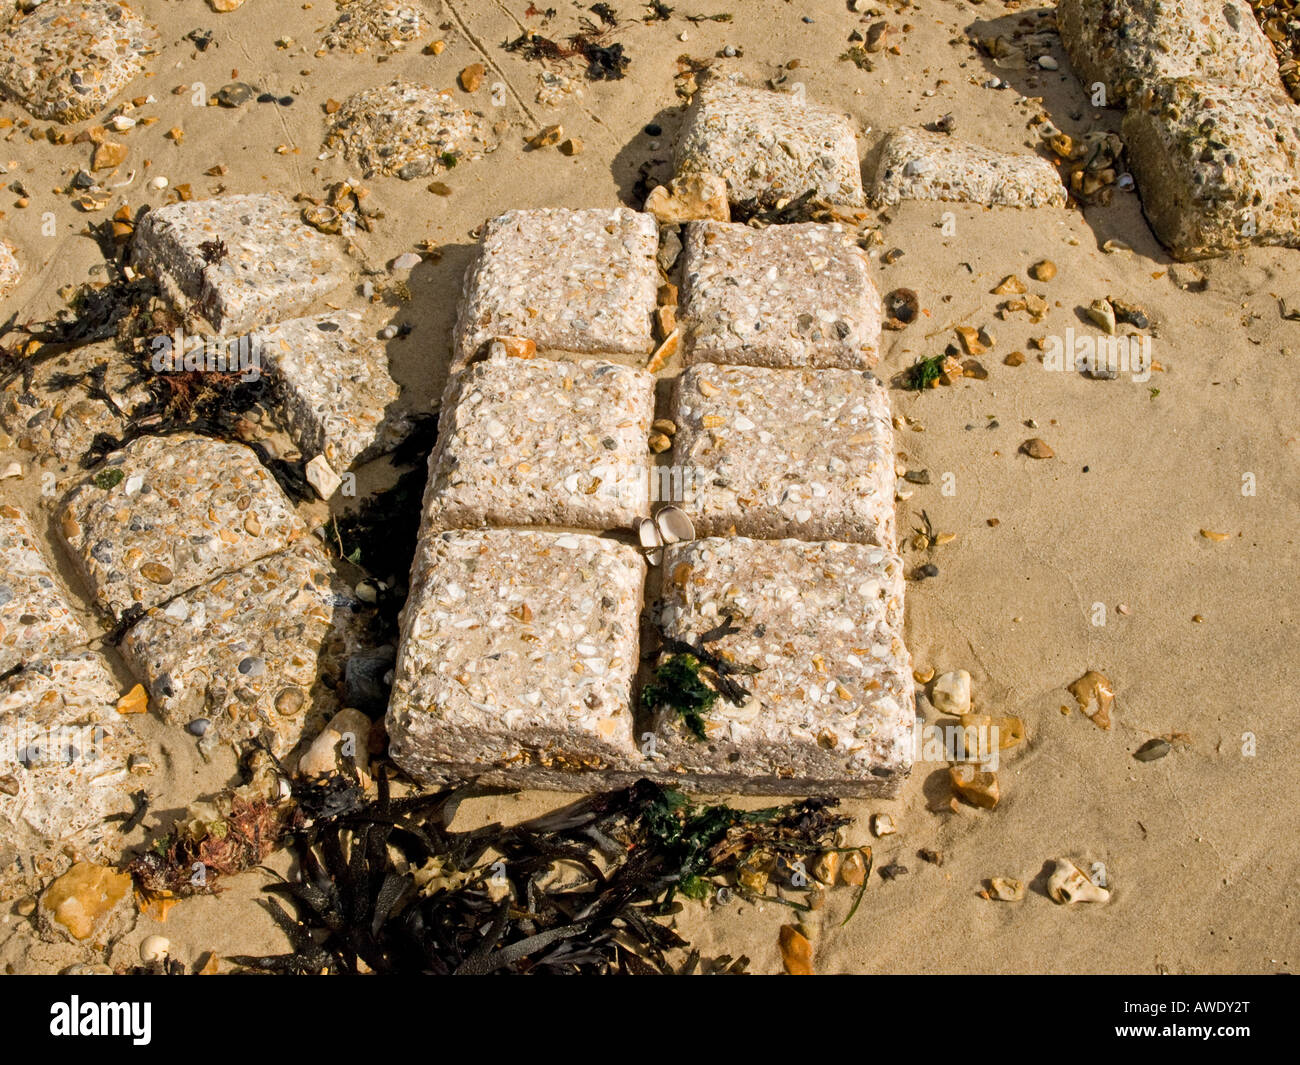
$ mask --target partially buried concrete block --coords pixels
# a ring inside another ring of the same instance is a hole
[[[250,194],[174,203],[148,212],[136,228],[132,255],[137,266],[156,278],[166,296],[180,307],[199,311],[218,331],[233,332],[293,317],[339,284],[345,276],[344,263],[333,241],[301,222],[298,211],[288,199],[278,194]]]
[[[449,387],[440,424],[438,443],[430,459],[422,533],[487,525],[536,525],[567,526],[599,531],[629,527],[636,519],[649,516],[649,455],[647,443],[654,410],[654,379],[648,372],[595,360],[575,362],[500,357],[469,366]]]
[[[774,370],[761,368],[699,365],[687,369],[677,382],[672,415],[678,429],[673,441],[673,464],[691,471],[693,491],[681,502],[699,536],[739,535],[767,539],[841,540],[895,548],[893,431],[887,396],[880,382],[867,372],[835,370]]]
[[[146,58],[153,52],[159,34],[118,0],[51,0],[15,17],[0,33],[0,89],[17,100],[35,117],[68,123],[88,118],[104,108],[143,70]]]
[[[125,719],[114,710],[119,693],[101,657],[90,652],[50,656],[0,680],[0,826],[0,897],[9,897],[67,869],[71,861],[116,862],[124,845],[119,832],[124,819],[135,807],[131,794],[141,788],[143,780],[132,771],[144,750]]]
[[[860,164],[852,125],[844,116],[794,94],[757,89],[719,79],[702,86],[694,95],[677,142],[675,164],[678,175],[706,172],[725,178],[731,204],[767,207],[805,195],[839,205],[858,207],[864,203]]]
[[[387,721],[391,756],[405,771],[426,784],[461,776],[514,786],[587,789],[603,786],[638,763],[630,689],[637,670],[638,632],[645,564],[633,547],[587,535],[526,531],[446,532],[430,539],[413,568]]]
[[[63,592],[41,551],[27,516],[21,509],[8,504],[0,504],[0,674],[26,662],[85,643],[90,638],[73,613]]]
[[[59,531],[72,559],[97,604],[118,620],[135,604],[147,609],[223,572],[227,572],[286,547],[307,531],[280,487],[251,450],[241,445],[187,434],[140,438],[106,458],[105,463],[70,493],[59,510]]]
[[[1144,91],[1132,102],[1123,124],[1124,137],[1146,216],[1157,236],[1178,260],[1201,259],[1250,244],[1300,247],[1300,109],[1278,88],[1246,88],[1195,79],[1175,79]]]
[[[477,258],[467,274],[454,340],[455,355],[463,363],[482,353],[493,338],[516,337],[533,343],[536,349],[604,355],[648,355],[653,348],[652,317],[657,301],[659,275],[655,260],[659,231],[654,217],[625,208],[576,210],[548,208],[510,211],[488,222]]]
[[[734,703],[720,696],[702,716],[703,739],[675,707],[658,706],[654,715],[655,773],[691,788],[761,794],[894,795],[911,766],[915,707],[910,658],[903,642],[903,563],[884,548],[853,544],[713,538],[667,547],[663,563],[664,592],[651,617],[665,637],[691,645],[725,622],[736,630],[703,646],[739,670],[730,677],[749,692]]]
[[[947,201],[1020,208],[1064,207],[1068,197],[1057,170],[1045,159],[1035,155],[1002,153],[927,131],[905,128],[890,133],[881,151],[872,192],[873,200],[880,206],[896,205],[903,200]]]
[[[881,299],[871,277],[867,256],[839,226],[813,223],[774,226],[760,230],[743,225],[718,222],[694,222],[688,227],[683,272],[684,283],[680,315],[687,363],[714,362],[776,367],[835,367],[866,370],[876,363],[879,352],[882,316]]]

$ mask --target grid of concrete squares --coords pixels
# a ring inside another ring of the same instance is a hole
[[[640,712],[632,701],[641,657],[647,564],[628,534],[651,510],[649,440],[655,378],[638,367],[651,355],[658,231],[653,218],[628,209],[514,211],[491,222],[467,278],[456,336],[461,368],[448,385],[429,476],[387,719],[393,758],[417,779],[432,784],[471,774],[488,783],[582,790],[653,776],[691,789],[748,793],[894,794],[910,767],[914,704],[910,660],[902,639],[903,580],[894,533],[892,427],[887,396],[874,375],[882,317],[865,256],[836,225],[806,224],[757,229],[715,221],[688,224],[680,319],[688,368],[675,383],[669,415],[678,426],[670,461],[699,469],[695,491],[676,503],[692,518],[699,539],[667,548],[660,567],[662,591],[646,615],[665,637],[689,642],[728,617],[738,631],[710,649],[757,668],[741,707],[719,699],[698,741],[674,712]]]

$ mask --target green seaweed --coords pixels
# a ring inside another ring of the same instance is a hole
[[[703,715],[711,709],[719,694],[699,676],[700,662],[693,654],[679,653],[670,656],[656,668],[653,680],[645,685],[641,693],[642,705],[650,711],[664,705],[676,711],[694,736],[701,741],[706,738]]]

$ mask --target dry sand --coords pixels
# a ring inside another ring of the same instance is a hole
[[[819,972],[1274,972],[1300,964],[1296,883],[1295,642],[1300,419],[1287,384],[1300,352],[1300,323],[1280,319],[1277,296],[1299,297],[1295,251],[1253,250],[1205,264],[1207,292],[1179,291],[1131,193],[1118,193],[1109,208],[1021,211],[910,202],[888,213],[883,248],[906,252],[889,267],[874,257],[881,292],[905,285],[921,294],[922,320],[885,338],[882,377],[943,350],[954,324],[989,325],[997,346],[981,359],[991,376],[917,394],[891,389],[894,411],[916,423],[898,436],[908,467],[929,469],[932,481],[898,509],[900,531],[919,525],[921,509],[956,541],[935,550],[938,577],[909,585],[906,637],[918,668],[970,670],[978,709],[1024,718],[1029,741],[1003,761],[1001,803],[995,811],[949,810],[945,766],[919,763],[898,801],[849,803],[864,841],[869,813],[891,811],[900,833],[874,843],[877,867],[896,860],[911,872],[887,883],[874,874],[858,916],[840,928],[850,894],[841,888],[813,919]],[[1058,44],[1059,72],[991,69],[962,38],[968,28],[1011,30],[1029,5],[927,1],[885,16],[912,29],[869,73],[837,59],[862,19],[841,0],[680,0],[670,21],[616,30],[632,60],[624,80],[591,84],[554,111],[534,102],[539,66],[499,47],[527,26],[557,37],[574,30],[578,10],[566,4],[545,28],[521,0],[424,1],[431,32],[393,57],[311,55],[335,5],[254,1],[220,16],[198,1],[135,0],[134,6],[162,29],[161,53],[125,95],[153,92],[159,123],[126,134],[135,183],[117,194],[133,207],[166,202],[143,182],[158,173],[202,196],[218,190],[311,192],[355,173],[342,159],[319,160],[324,101],[400,75],[446,88],[471,61],[489,66],[475,105],[489,111],[492,82],[509,86],[501,116],[511,123],[498,152],[445,174],[449,198],[391,177],[367,181],[386,217],[357,242],[377,266],[430,237],[444,247],[442,259],[413,270],[410,301],[385,312],[414,330],[389,348],[409,408],[422,411],[441,394],[456,303],[475,225],[506,208],[627,203],[642,162],[663,178],[680,114],[672,80],[677,56],[712,57],[731,44],[742,54],[718,63],[760,84],[793,59],[810,98],[852,112],[867,162],[885,130],[954,113],[957,136],[1003,150],[1023,150],[1030,138],[1020,94],[1041,97],[1051,120],[1069,133],[1119,124],[1120,113],[1091,110]],[[26,277],[2,310],[28,321],[59,308],[58,287],[83,281],[100,256],[67,198],[51,191],[89,160],[89,145],[55,147],[11,129],[0,159],[32,195],[25,210],[3,197],[3,234],[18,246]],[[1165,369],[1144,383],[1044,372],[1028,339],[1085,327],[1075,309],[1108,294],[1142,306],[1154,319],[1153,355]],[[141,938],[162,930],[182,958],[277,949],[283,940],[254,901],[265,874],[241,876],[222,897],[186,900],[160,925],[142,916],[114,958],[130,961]],[[757,971],[777,971],[782,906],[688,904],[677,925],[704,952],[748,953]],[[153,824],[230,779],[234,763],[202,764],[191,740],[149,720],[143,727],[161,765]],[[1106,906],[1056,906],[1043,893],[1045,863],[1058,856],[1105,863],[1115,894]],[[1045,257],[1060,268],[1053,282],[1030,285],[1053,304],[1043,324],[996,320],[993,285]],[[79,959],[73,949],[40,944],[26,918],[0,916],[0,964],[9,972],[54,971]],[[210,94],[233,78],[297,97],[292,107],[196,108],[172,87],[203,81]],[[1074,711],[1064,687],[1090,667],[1107,672],[1118,690],[1114,729],[1105,733]],[[515,819],[559,804],[566,796],[528,793],[468,803],[461,820]],[[28,454],[9,450],[27,475],[0,483],[0,498],[39,511],[39,469]],[[582,155],[522,151],[523,138],[554,121],[586,143]],[[1033,882],[1024,901],[1004,905],[979,898],[982,880],[996,874]],[[1170,756],[1143,765],[1131,755],[1149,737],[1181,734]],[[1057,457],[1034,462],[1016,449],[1033,435],[1047,440]],[[199,26],[215,30],[215,44],[200,55],[183,36]],[[684,14],[734,13],[731,23],[686,23]],[[76,581],[51,540],[45,546],[75,590]],[[921,847],[943,851],[942,867],[918,859]],[[1101,251],[1110,237],[1128,242],[1133,254]],[[41,235],[44,211],[55,212],[57,236]],[[419,50],[435,37],[448,42],[437,58]],[[614,6],[629,20],[645,9],[627,0]],[[186,130],[180,147],[162,135],[175,124]],[[980,85],[995,75],[1013,83],[1001,92]],[[202,173],[218,162],[230,168],[220,182]],[[1018,369],[1001,361],[1017,349],[1029,357]],[[1203,527],[1232,534],[1222,543],[1201,537]],[[0,117],[25,118],[15,103],[2,104]],[[1105,625],[1093,625],[1094,603],[1106,604]],[[939,228],[950,209],[956,231]],[[1242,495],[1248,472],[1258,493]]]

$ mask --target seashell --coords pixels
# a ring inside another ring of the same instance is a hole
[[[677,507],[669,506],[660,510],[656,516],[655,523],[664,544],[695,540],[694,526],[684,511]]]
[[[1094,884],[1073,862],[1063,859],[1056,859],[1054,870],[1049,879],[1047,887],[1049,896],[1055,901],[1062,904],[1073,904],[1079,902],[1107,902],[1111,896],[1109,891]]]
[[[169,956],[170,944],[168,939],[160,935],[150,935],[141,942],[139,949],[141,961],[147,963],[164,960]]]
[[[639,520],[637,527],[638,539],[643,549],[650,550],[663,546],[663,540],[655,521],[649,518]]]

